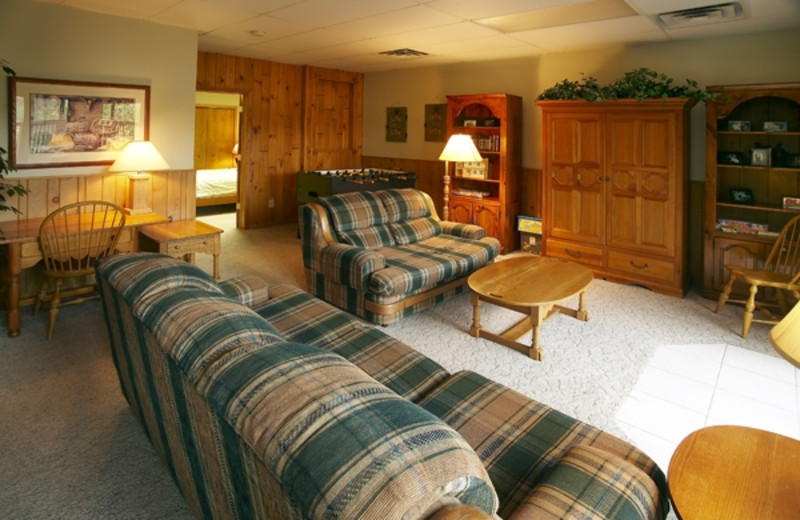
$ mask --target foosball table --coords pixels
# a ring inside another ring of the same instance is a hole
[[[300,172],[297,178],[297,199],[299,204],[314,202],[317,198],[340,193],[358,191],[367,191],[397,188],[415,188],[416,174],[412,172],[397,170],[370,168],[354,169],[323,170]]]

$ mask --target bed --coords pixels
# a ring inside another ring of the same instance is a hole
[[[196,203],[197,207],[236,203],[238,199],[237,185],[238,185],[238,168],[227,168],[225,169],[201,169],[197,170],[196,181]]]

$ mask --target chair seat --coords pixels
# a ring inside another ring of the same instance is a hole
[[[730,265],[725,265],[726,269],[735,274],[745,282],[762,286],[766,286],[781,287],[791,285],[792,276],[778,272],[761,269],[749,269],[738,266]]]

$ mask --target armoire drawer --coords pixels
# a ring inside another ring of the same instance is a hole
[[[546,244],[546,255],[574,261],[586,265],[600,267],[604,266],[603,257],[603,249],[598,247],[550,238],[548,238]]]
[[[654,259],[649,257],[645,257],[625,252],[614,251],[608,250],[608,269],[640,277],[671,283],[675,281],[676,275],[676,267],[672,261]]]

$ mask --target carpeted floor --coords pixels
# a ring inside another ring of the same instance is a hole
[[[0,330],[0,439],[4,440],[0,468],[0,517],[19,519],[81,518],[104,519],[191,519],[190,511],[122,399],[113,370],[100,305],[97,301],[63,310],[52,341],[45,341],[46,315],[32,316],[28,307],[23,311],[23,335],[11,340]],[[653,352],[661,345],[726,344],[775,357],[766,339],[768,327],[755,325],[747,341],[738,336],[742,311],[729,307],[718,315],[712,313],[713,303],[693,294],[681,299],[658,295],[644,289],[596,280],[588,290],[589,323],[558,315],[542,326],[545,360],[537,363],[510,349],[468,335],[472,309],[465,294],[383,329],[429,356],[449,370],[473,369],[576,417],[624,436],[613,417],[634,385]],[[254,273],[269,280],[304,287],[300,247],[295,225],[246,231],[233,229],[232,215],[208,216],[204,220],[223,228],[222,278]],[[485,305],[483,325],[499,329],[520,316]],[[198,254],[197,264],[210,271],[211,259]]]

